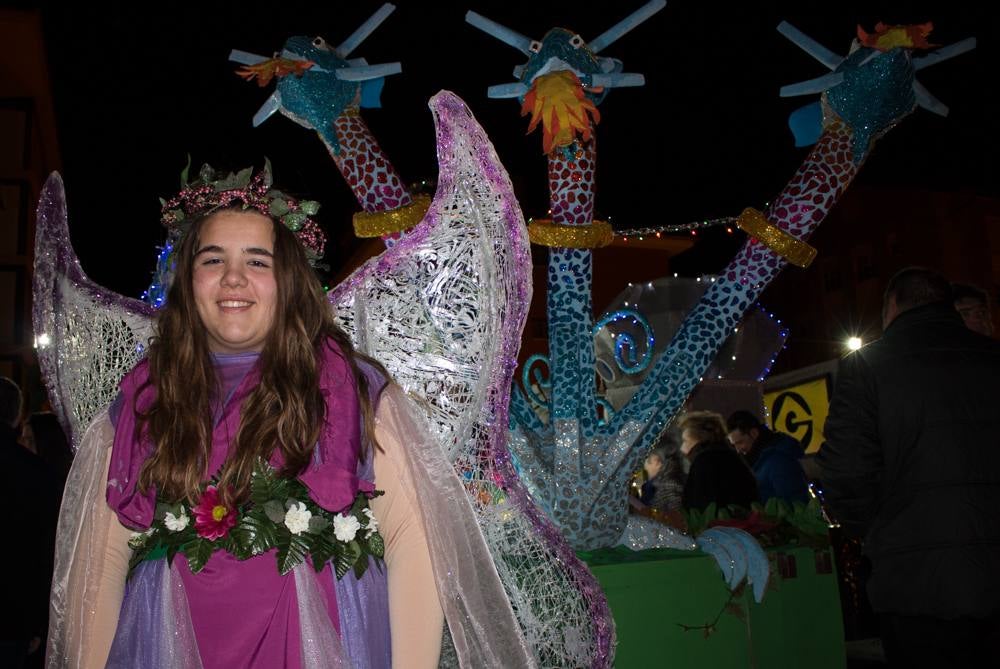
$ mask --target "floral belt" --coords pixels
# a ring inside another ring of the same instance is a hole
[[[269,464],[259,461],[252,475],[249,502],[235,509],[222,505],[215,478],[207,484],[197,504],[192,507],[183,502],[171,503],[158,499],[152,524],[146,532],[133,534],[128,543],[134,552],[130,562],[130,575],[136,566],[144,560],[167,559],[170,563],[177,553],[184,553],[192,574],[201,571],[213,553],[220,550],[226,551],[239,560],[246,560],[276,548],[277,568],[282,575],[308,560],[318,572],[330,561],[339,580],[352,568],[359,579],[365,572],[369,563],[368,556],[384,557],[384,542],[369,506],[369,499],[383,493],[375,490],[370,496],[359,491],[351,507],[342,513],[332,514],[313,502],[305,485],[299,480],[279,477]]]

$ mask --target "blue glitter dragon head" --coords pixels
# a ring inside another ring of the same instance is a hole
[[[339,153],[339,145],[333,125],[336,119],[352,108],[380,106],[380,95],[385,76],[399,73],[401,69],[399,62],[371,65],[362,58],[348,59],[349,54],[396,8],[387,2],[347,39],[337,47],[330,46],[320,37],[293,36],[287,40],[281,53],[270,59],[234,49],[229,58],[246,66],[238,73],[246,79],[256,79],[263,87],[274,77],[277,81],[276,90],[253,117],[253,124],[257,126],[277,111],[308,128],[315,129],[334,153]]]
[[[521,82],[530,88],[532,84],[537,78],[556,71],[572,71],[581,82],[584,92],[595,104],[599,104],[605,95],[607,89],[593,86],[593,75],[600,74],[619,73],[622,69],[622,63],[615,59],[597,57],[580,35],[563,28],[551,28],[540,42],[532,41],[529,47],[531,54],[528,61],[514,72]]]
[[[636,73],[623,73],[621,61],[598,55],[602,50],[664,7],[666,0],[651,0],[642,7],[587,44],[581,36],[563,28],[551,28],[540,43],[471,11],[466,16],[467,22],[528,55],[528,62],[513,69],[517,82],[489,87],[488,96],[494,98],[518,98],[522,104],[522,115],[531,114],[530,132],[541,123],[543,128],[543,151],[550,156],[557,150],[572,156],[577,145],[591,142],[593,127],[601,118],[597,108],[611,87],[644,86],[644,76]]]
[[[872,142],[914,110],[917,103],[913,85],[915,71],[908,51],[898,47],[884,53],[861,47],[845,58],[834,72],[842,75],[842,82],[825,92],[825,99],[830,108],[854,130],[853,153],[858,158],[870,149]]]
[[[492,98],[517,98],[523,100],[539,78],[554,72],[572,72],[578,79],[587,97],[595,104],[599,104],[610,88],[645,85],[642,74],[622,72],[622,63],[615,59],[597,55],[605,48],[662,9],[666,4],[665,0],[651,0],[639,9],[588,43],[581,36],[563,28],[552,28],[541,41],[533,40],[470,10],[466,15],[467,22],[524,53],[528,58],[527,63],[515,67],[514,75],[518,82],[491,86],[487,94]]]
[[[873,142],[918,106],[943,116],[948,114],[948,108],[931,94],[915,77],[918,71],[975,48],[976,39],[969,38],[920,56],[913,56],[914,49],[932,47],[924,41],[907,38],[918,27],[878,25],[876,34],[868,35],[859,28],[859,39],[848,56],[842,57],[827,49],[785,21],[778,26],[779,32],[827,67],[831,72],[817,78],[783,87],[780,93],[783,97],[821,93],[824,106],[852,128],[854,161],[859,164],[870,150]],[[793,114],[793,128],[798,136],[804,133],[814,142],[820,131],[814,122],[822,116],[818,113],[803,113],[816,106],[812,105]],[[794,124],[795,116],[814,119],[813,128],[797,128]],[[923,37],[929,32],[931,25],[925,23]],[[798,140],[800,145],[812,142]]]

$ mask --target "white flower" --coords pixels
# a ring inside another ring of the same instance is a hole
[[[285,514],[284,523],[291,533],[297,535],[308,530],[310,517],[312,517],[312,513],[308,510],[303,502],[298,502],[290,506]]]
[[[333,518],[335,536],[338,540],[344,542],[349,542],[354,539],[358,530],[361,529],[361,525],[357,518],[353,515],[345,516],[339,513]]]
[[[149,529],[143,532],[132,532],[129,537],[128,544],[131,548],[135,549],[142,548],[148,538],[155,530],[151,527]]]
[[[190,519],[182,509],[180,515],[176,516],[170,512],[166,512],[164,518],[164,523],[168,529],[174,532],[178,532],[183,530],[188,526]]]
[[[378,529],[378,523],[370,508],[364,508],[362,511],[368,519],[368,522],[365,526],[366,531],[365,539],[369,539]]]

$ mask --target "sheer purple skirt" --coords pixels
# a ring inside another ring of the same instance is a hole
[[[356,579],[352,570],[337,582],[329,569],[319,574],[304,564],[285,577],[290,593],[275,593],[276,602],[283,596],[290,599],[292,605],[285,610],[279,605],[265,616],[266,629],[250,630],[255,648],[248,648],[251,666],[283,666],[289,669],[318,669],[322,667],[340,667],[358,669],[390,669],[391,651],[385,565],[373,561],[362,579]],[[168,569],[166,559],[143,562],[136,569],[126,588],[117,630],[107,664],[107,668],[208,669],[232,664],[209,649],[201,653],[198,640],[213,647],[221,626],[232,625],[234,635],[244,634],[254,623],[253,612],[234,610],[221,622],[215,618],[212,631],[198,630],[192,622],[191,607],[177,561]],[[326,600],[330,584],[335,592],[340,636],[330,620]],[[267,567],[273,569],[273,556],[265,555],[252,559],[266,561]],[[245,582],[244,587],[254,588],[255,584]],[[331,579],[333,583],[322,583],[319,579]]]

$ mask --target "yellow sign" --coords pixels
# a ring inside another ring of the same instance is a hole
[[[828,376],[818,378],[764,394],[764,402],[769,412],[772,429],[791,435],[803,444],[806,453],[815,453],[823,442],[823,431],[829,408],[829,399]]]

